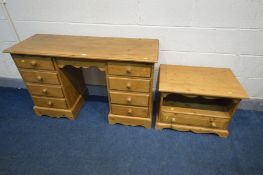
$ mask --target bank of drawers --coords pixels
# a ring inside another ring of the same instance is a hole
[[[28,89],[32,96],[35,105],[40,107],[65,109],[69,108],[65,99],[59,78],[54,66],[52,59],[48,57],[27,56],[23,56],[19,55],[13,57],[22,77],[25,82]]]
[[[151,79],[152,70],[151,66],[146,64],[126,63],[118,63],[114,62],[112,63],[108,63],[108,83],[109,93],[111,105],[111,113],[117,115],[125,116],[129,116],[147,118],[149,115],[149,105],[151,105],[150,101],[151,85],[152,77]]]

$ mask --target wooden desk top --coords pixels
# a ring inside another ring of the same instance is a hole
[[[37,34],[3,51],[6,53],[18,54],[35,55],[47,56],[75,58],[103,60],[117,60],[124,61],[143,62],[147,62],[152,63],[157,62],[158,58],[159,41],[156,39],[143,39],[121,38],[100,37],[80,36],[57,35],[41,34]]]
[[[184,66],[170,65],[166,65],[162,64],[160,67],[159,80],[159,91],[162,92],[180,93],[184,94],[201,95],[219,97],[225,97],[243,99],[249,98],[246,92],[236,78],[231,69],[225,68],[218,68],[200,67]]]

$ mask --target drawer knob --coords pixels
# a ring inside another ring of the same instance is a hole
[[[49,103],[47,103],[49,107],[52,107],[53,105],[54,104],[50,101],[47,102]]]
[[[42,92],[45,94],[47,94],[47,89],[42,89]]]
[[[128,114],[131,115],[132,113],[132,109],[128,109]]]
[[[126,84],[127,89],[130,89],[131,87],[131,83],[127,83],[127,86]]]
[[[131,103],[132,100],[131,97],[128,97],[127,100],[128,103]]]
[[[217,126],[215,122],[212,121],[211,124],[211,126],[216,127]]]
[[[33,60],[32,62],[31,60],[31,65],[34,66],[38,65],[37,64],[37,62]]]
[[[40,76],[37,76],[37,80],[42,81],[44,79]]]
[[[177,119],[173,118],[171,119],[172,123],[176,122],[176,120]]]
[[[131,72],[131,67],[127,67],[126,71],[129,75]]]

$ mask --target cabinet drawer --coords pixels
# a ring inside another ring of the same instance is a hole
[[[119,92],[115,92],[111,91],[110,93],[110,97],[111,103],[120,104],[128,105],[141,106],[148,106],[149,96],[148,94],[129,93]]]
[[[64,97],[64,95],[61,87],[60,86],[52,85],[54,86],[42,85],[28,83],[27,86],[28,89],[32,95],[46,96],[53,97]]]
[[[191,115],[187,114],[176,113],[162,112],[161,115],[161,119],[164,123],[165,122],[173,124],[181,124],[188,125],[205,127],[214,128],[226,129],[229,122],[229,120],[227,119],[220,118],[216,118],[204,116]]]
[[[118,105],[112,104],[111,107],[111,112],[112,114],[128,116],[143,117],[147,117],[148,113],[148,108],[142,107],[126,106],[122,105]]]
[[[136,77],[151,77],[151,65],[149,65],[144,63],[138,64],[140,63],[118,63],[110,62],[112,63],[108,63],[108,73],[111,75],[122,75]]]
[[[15,55],[17,56],[13,56],[14,61],[18,68],[38,69],[47,70],[55,70],[54,67],[53,63],[50,57],[45,57],[31,56]]]
[[[67,107],[66,100],[64,99],[50,98],[46,97],[42,97],[32,96],[34,103],[36,106],[45,107],[54,108],[67,109]]]
[[[24,70],[20,70],[21,76],[23,77],[24,81],[29,82],[41,83],[52,84],[60,84],[60,82],[59,82],[57,73],[51,72],[42,72],[34,71]]]
[[[150,80],[139,79],[123,78],[113,77],[109,77],[109,88],[112,90],[123,90],[127,91],[142,92],[149,92],[150,90]]]

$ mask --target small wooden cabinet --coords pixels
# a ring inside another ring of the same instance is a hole
[[[161,65],[159,75],[159,87],[160,99],[159,110],[156,122],[156,129],[170,128],[181,131],[192,131],[198,133],[215,133],[222,137],[227,137],[229,133],[227,127],[240,101],[249,97],[230,69],[222,68],[195,67],[187,66],[165,65]]]

